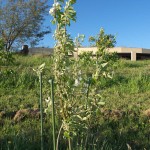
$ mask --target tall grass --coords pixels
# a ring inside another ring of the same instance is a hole
[[[116,69],[112,80],[104,80],[101,82],[102,86],[102,97],[106,104],[101,109],[97,123],[97,125],[91,127],[88,131],[83,134],[79,135],[72,139],[73,149],[77,150],[81,149],[110,150],[127,150],[129,146],[134,150],[144,150],[144,148],[148,150],[150,146],[150,125],[149,127],[150,116],[144,115],[145,110],[149,109],[150,103],[150,72],[149,68],[150,60],[133,62],[124,60],[120,60]],[[15,122],[13,119],[14,114],[21,109],[31,109],[38,108],[39,104],[39,80],[35,73],[31,70],[39,65],[44,62],[46,63],[46,68],[43,77],[43,100],[49,95],[49,85],[48,81],[52,74],[51,67],[52,61],[49,57],[37,56],[16,56],[16,61],[14,65],[7,66],[0,66],[0,138],[0,149],[22,150],[26,149],[30,150],[36,149],[40,149],[40,123],[39,118],[32,118],[25,116],[25,118],[19,122]],[[46,150],[51,150],[53,146],[52,139],[52,133],[51,118],[45,115],[44,122],[44,146]],[[60,136],[59,148],[66,150],[66,142],[62,134]],[[58,127],[60,126],[56,115],[56,131],[58,134]]]

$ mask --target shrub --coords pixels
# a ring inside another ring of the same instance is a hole
[[[14,58],[12,53],[10,52],[5,51],[4,48],[5,45],[3,39],[0,39],[0,65],[5,65],[13,63],[15,59]]]

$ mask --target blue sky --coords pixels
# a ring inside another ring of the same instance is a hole
[[[116,35],[116,39],[117,43],[116,46],[135,47],[150,48],[150,0],[77,0],[77,2],[74,6],[75,11],[76,9],[77,15],[77,19],[76,23],[72,22],[71,26],[68,30],[68,31],[72,36],[73,38],[77,36],[78,33],[86,35],[85,36],[85,40],[83,44],[83,46],[88,46],[89,44],[88,40],[89,36],[93,36],[99,33],[100,27],[104,28],[105,32],[109,34],[113,34]],[[49,35],[45,36],[44,40],[40,42],[40,46],[46,46],[53,47],[54,43],[52,36],[55,29],[55,26],[50,23],[51,17],[50,15],[46,17],[46,19],[45,24],[51,27],[52,31],[53,32]],[[53,5],[53,1],[49,0],[49,5]]]

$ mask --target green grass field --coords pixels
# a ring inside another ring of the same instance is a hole
[[[108,80],[108,79],[102,81],[102,88],[101,92],[102,98],[105,104],[101,109],[101,114],[99,114],[99,124],[91,129],[93,134],[89,138],[89,147],[86,149],[109,150],[126,150],[130,147],[134,150],[149,150],[150,146],[150,60],[132,62],[128,60],[119,60],[116,65],[113,78]],[[38,114],[29,114],[28,112],[24,112],[20,119],[16,120],[14,117],[17,111],[30,109],[31,110],[37,110],[39,106],[39,81],[37,76],[33,70],[35,68],[44,62],[46,63],[43,79],[43,99],[47,98],[50,86],[48,80],[52,74],[52,61],[50,57],[38,56],[23,56],[15,55],[16,60],[14,64],[5,66],[6,65],[0,66],[0,149],[5,150],[36,150],[40,149],[40,122]],[[44,144],[45,150],[52,150],[52,134],[51,119],[45,116],[44,121]],[[74,149],[85,149],[85,147],[81,146],[77,139],[73,139]],[[59,149],[66,149],[65,142],[62,137],[60,141]]]

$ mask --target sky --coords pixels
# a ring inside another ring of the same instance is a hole
[[[88,41],[89,36],[94,36],[98,34],[100,30],[100,27],[104,29],[106,34],[112,34],[116,36],[117,47],[133,47],[146,48],[150,48],[150,0],[77,0],[77,2],[74,6],[75,11],[76,9],[77,14],[77,18],[76,22],[72,22],[70,27],[68,29],[68,33],[70,33],[73,39],[79,34],[83,34],[85,35],[85,39],[83,43],[83,46],[88,46],[90,45]],[[55,26],[51,24],[50,20],[52,19],[50,15],[48,15],[44,23],[46,25],[51,27],[52,33],[46,36],[45,36],[44,40],[39,43],[40,46],[51,47],[53,47],[55,43],[52,36],[55,29]],[[49,0],[49,5],[53,5],[53,0]]]

